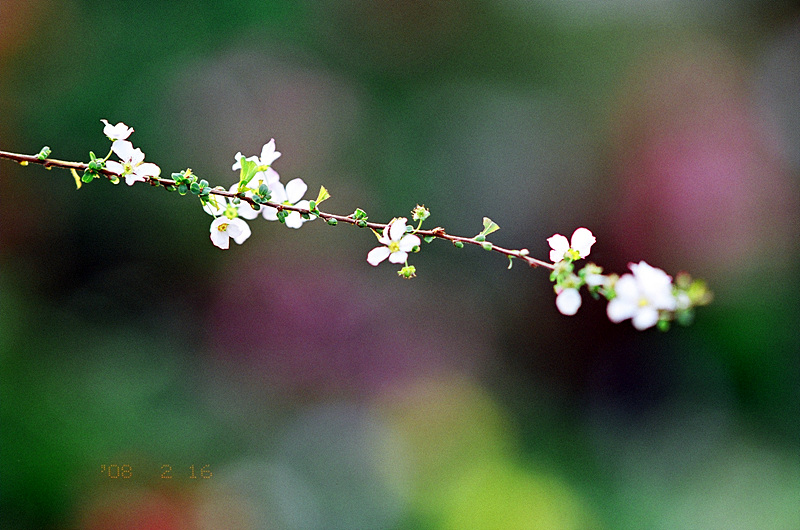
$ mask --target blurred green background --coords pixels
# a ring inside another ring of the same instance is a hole
[[[131,140],[168,174],[189,167],[212,183],[228,186],[239,178],[230,168],[237,150],[252,156],[273,136],[283,156],[274,163],[284,182],[302,176],[313,194],[323,184],[333,193],[326,210],[346,214],[361,206],[376,221],[387,221],[423,202],[433,213],[426,225],[473,236],[486,214],[503,227],[491,240],[547,258],[547,237],[587,225],[598,237],[591,258],[614,272],[643,259],[673,275],[682,269],[708,280],[716,297],[689,328],[641,332],[606,321],[604,304],[587,299],[575,318],[558,314],[546,271],[507,266],[502,256],[435,242],[411,258],[419,278],[402,282],[392,266],[369,267],[364,258],[375,242],[369,231],[311,223],[296,231],[262,220],[247,243],[221,252],[208,241],[208,217],[193,199],[155,189],[96,181],[77,191],[70,173],[0,161],[0,527],[20,529],[337,529],[800,529],[800,357],[798,283],[798,177],[800,173],[800,12],[789,1],[581,0],[335,0],[219,2],[0,0],[0,149],[31,154],[51,145],[54,158],[83,161],[108,149],[100,118],[135,127]]]

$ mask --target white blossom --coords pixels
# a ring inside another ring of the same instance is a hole
[[[131,142],[124,140],[115,140],[112,145],[112,151],[120,158],[120,162],[110,160],[105,163],[106,169],[125,177],[127,185],[131,186],[135,182],[140,181],[144,182],[147,177],[158,177],[161,171],[159,166],[153,163],[144,163],[145,154],[138,148],[133,148]]]
[[[280,182],[276,182],[270,186],[271,194],[271,202],[295,206],[306,209],[310,209],[310,204],[308,200],[301,200],[307,190],[307,186],[302,179],[297,178],[288,182],[285,187]],[[286,217],[284,221],[286,225],[291,228],[300,228],[307,220],[303,219],[300,213],[292,210]],[[278,211],[275,207],[265,206],[261,210],[264,218],[268,220],[278,220]],[[312,215],[308,220],[312,220],[317,217]]]
[[[241,244],[251,235],[251,231],[246,222],[238,218],[230,219],[225,216],[215,218],[210,227],[210,238],[213,244],[221,249],[229,249],[229,240],[232,238],[237,244]]]
[[[391,263],[402,263],[406,262],[408,254],[415,247],[420,245],[420,239],[415,235],[406,233],[407,218],[401,217],[394,220],[387,225],[379,239],[380,246],[374,248],[368,253],[367,260],[371,265],[376,266],[383,261],[388,258]]]
[[[112,141],[121,140],[126,140],[135,129],[129,127],[122,122],[118,122],[116,125],[112,125],[105,119],[99,120],[105,124],[103,131],[106,136]]]
[[[560,234],[556,234],[547,239],[552,250],[550,252],[550,260],[555,263],[564,259],[564,255],[570,250],[575,250],[582,259],[590,254],[590,248],[597,241],[589,229],[581,227],[575,230],[569,242],[565,236]]]
[[[659,321],[659,310],[674,311],[677,305],[673,292],[672,279],[662,270],[651,266],[642,260],[639,264],[630,263],[631,274],[626,274],[619,278],[614,287],[617,296],[611,300],[607,307],[607,314],[610,320],[617,323],[630,318],[634,327],[640,331],[652,327]]]

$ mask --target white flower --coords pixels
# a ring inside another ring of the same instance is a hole
[[[238,218],[230,219],[224,216],[216,218],[212,222],[210,228],[210,238],[213,244],[221,249],[229,249],[229,241],[232,237],[237,244],[241,244],[251,235],[251,231],[247,223]]]
[[[610,301],[607,307],[608,318],[613,322],[618,323],[631,317],[633,326],[640,331],[651,327],[659,321],[659,310],[675,311],[677,305],[673,292],[671,277],[662,270],[651,266],[642,260],[637,264],[631,263],[629,266],[633,274],[626,274],[619,278],[615,285],[616,297]]]
[[[105,124],[103,131],[106,136],[113,141],[120,140],[126,140],[135,129],[126,126],[123,122],[119,122],[115,125],[111,125],[106,119],[99,120]]]
[[[388,224],[379,240],[382,246],[376,247],[368,253],[367,260],[371,265],[376,266],[388,257],[390,262],[399,264],[406,262],[409,253],[415,247],[420,245],[420,239],[415,235],[406,233],[407,218],[401,217],[394,220]]]
[[[557,296],[556,301],[556,305],[558,309],[562,314],[570,316],[575,315],[581,305],[582,301],[580,294],[576,288],[565,288]]]
[[[564,259],[564,255],[570,250],[574,250],[578,254],[580,258],[584,258],[590,254],[590,248],[597,241],[591,231],[582,227],[575,230],[569,242],[566,237],[560,234],[556,234],[549,238],[547,240],[552,250],[550,252],[550,258],[552,262],[556,263]]]
[[[269,186],[272,194],[271,202],[295,206],[306,209],[311,208],[308,200],[300,200],[307,190],[307,186],[302,179],[297,178],[288,182],[285,187],[279,181]],[[300,228],[307,220],[302,218],[300,212],[292,211],[287,216],[284,221],[286,225],[291,228]],[[275,207],[264,206],[262,209],[263,217],[268,220],[278,220],[278,211]],[[312,215],[309,220],[315,219],[317,217]]]
[[[161,169],[156,164],[143,162],[145,155],[139,148],[133,148],[132,144],[126,140],[115,140],[112,145],[112,151],[119,156],[121,162],[113,161],[107,161],[105,165],[106,169],[125,177],[126,182],[129,186],[138,181],[145,181],[147,177],[159,177]]]
[[[281,156],[281,153],[275,150],[275,140],[271,139],[268,143],[263,146],[260,158],[255,156],[245,158],[246,160],[255,162],[259,166],[270,166],[275,160]],[[244,156],[239,151],[235,157],[235,162],[232,167],[233,171],[241,169],[241,158]]]

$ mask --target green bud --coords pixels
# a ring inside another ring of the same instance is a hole
[[[424,236],[423,239],[426,243],[428,243],[432,242],[435,238],[435,236]]]
[[[331,225],[332,226],[336,226],[338,223],[337,219],[333,218],[330,218],[326,220],[327,224]]]
[[[476,241],[479,242],[484,242],[486,239],[485,235],[481,234],[480,234],[474,237],[475,242]]]
[[[460,241],[453,241],[453,244],[455,247],[460,249],[464,247],[464,243]]]
[[[358,220],[356,224],[358,225],[356,226],[363,228],[367,226],[367,222],[364,220]]]
[[[37,155],[36,154],[37,159],[42,160],[46,159],[50,154],[51,150],[48,146],[44,146]]]
[[[430,215],[430,211],[422,205],[417,205],[412,211],[412,219],[415,221],[423,221],[427,219]]]
[[[409,279],[415,277],[416,270],[413,265],[407,265],[402,267],[400,271],[398,271],[398,275],[405,279]]]
[[[482,248],[485,250],[490,251],[492,250],[493,246],[491,243],[487,242],[486,242],[482,244]]]

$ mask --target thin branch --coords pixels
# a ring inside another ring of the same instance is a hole
[[[479,241],[472,237],[466,237],[447,234],[442,226],[427,230],[417,230],[412,233],[422,237],[430,237],[468,244],[477,245],[510,257],[520,259],[532,267],[542,267],[553,269],[554,265],[550,263],[530,257],[527,249],[514,250],[498,246],[486,241]],[[303,208],[292,205],[276,203],[267,200],[263,205],[275,208],[279,211],[283,210],[294,211],[307,215],[314,215],[326,220],[333,219],[337,221],[361,227],[366,227],[376,231],[381,231],[387,228],[387,224],[360,221],[351,215],[346,216],[320,211],[311,212],[308,208]],[[29,155],[0,151],[0,158],[12,160],[24,165],[31,163],[41,165],[49,169],[54,167],[82,171],[88,170],[89,164],[83,163],[66,161],[49,158],[39,158],[34,155]],[[237,198],[250,204],[259,209],[261,205],[242,193],[233,192],[218,188],[210,188],[208,193],[230,198]],[[178,185],[175,180],[161,177],[145,177],[147,182],[154,186],[174,187]],[[110,179],[123,177],[121,175],[108,169],[102,168],[96,172]]]

